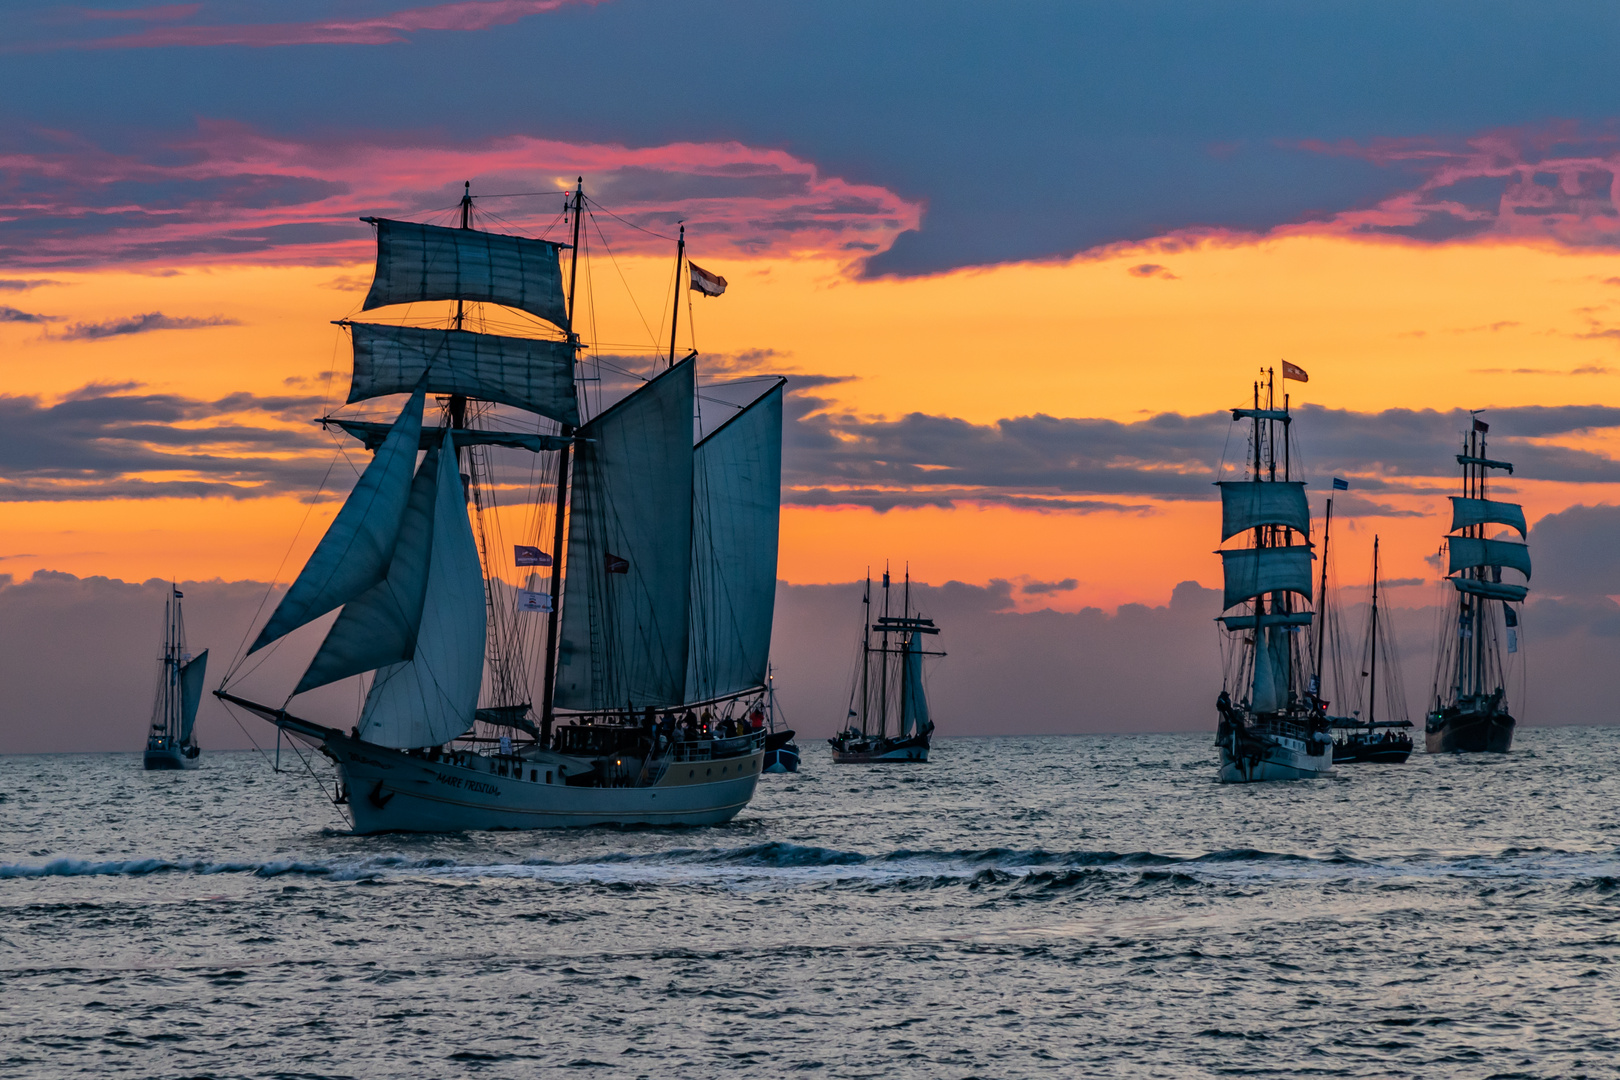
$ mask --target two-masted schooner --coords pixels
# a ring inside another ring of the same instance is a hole
[[[868,575],[862,600],[863,624],[859,658],[851,690],[846,728],[830,740],[834,764],[927,763],[934,728],[923,678],[923,657],[946,655],[923,648],[926,640],[940,632],[933,621],[912,612],[908,568],[904,582],[901,616],[890,615],[890,573],[886,568],[880,581],[883,592],[882,614],[873,622],[871,581]]]
[[[1488,525],[1508,526],[1527,541],[1527,526],[1521,505],[1487,498],[1487,481],[1490,470],[1512,472],[1513,464],[1487,457],[1488,424],[1475,415],[1456,459],[1462,473],[1462,495],[1452,497],[1452,522],[1447,539],[1449,580],[1454,587],[1437,652],[1438,660],[1425,728],[1426,750],[1432,752],[1483,751],[1505,753],[1510,749],[1516,724],[1506,696],[1513,655],[1519,652],[1519,617],[1514,607],[1528,595],[1528,586],[1501,581],[1503,568],[1513,569],[1529,581],[1532,567],[1526,543],[1485,536]]]
[[[166,600],[164,642],[143,765],[146,770],[169,770],[193,768],[199,763],[200,749],[194,738],[194,727],[203,691],[208,653],[206,649],[193,657],[188,651],[181,603],[184,594],[172,583]]]
[[[1220,781],[1229,783],[1311,778],[1332,770],[1332,744],[1326,717],[1309,685],[1312,572],[1311,520],[1303,482],[1292,479],[1291,417],[1286,392],[1280,405],[1276,401],[1273,372],[1268,369],[1264,383],[1255,382],[1253,407],[1232,409],[1232,422],[1251,421],[1246,480],[1217,481],[1222,501],[1221,543],[1242,536],[1245,546],[1219,550],[1224,574],[1222,617],[1223,687],[1217,700]]]
[[[280,704],[251,700],[238,689],[240,664],[216,694],[324,751],[340,774],[333,801],[346,805],[356,832],[555,827],[613,823],[697,825],[727,821],[751,800],[760,772],[778,540],[783,379],[774,377],[718,424],[697,424],[696,351],[677,361],[672,323],[668,363],[621,399],[593,413],[580,387],[593,381],[578,308],[581,220],[593,216],[581,182],[568,196],[573,245],[475,229],[471,186],[461,202],[459,228],[370,217],[377,240],[376,272],[362,310],[453,300],[448,325],[388,324],[345,320],[355,360],[348,402],[407,395],[392,424],[327,418],[375,451],[346,501],[248,651],[254,654],[333,610],[340,611],[302,677]],[[366,690],[353,722],[331,727],[294,713],[293,697],[356,675]],[[512,566],[550,569],[509,585],[494,498],[515,485],[533,511]],[[684,229],[677,255],[677,284],[717,296],[725,280],[684,263]],[[521,486],[496,478],[495,452],[536,454]],[[436,416],[423,418],[427,395],[443,396]],[[562,289],[562,252],[570,251],[568,293]],[[512,322],[529,334],[485,332]]]

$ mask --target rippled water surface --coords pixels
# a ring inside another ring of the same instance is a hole
[[[941,1077],[1286,1075],[1516,1077],[1615,1076],[1620,1070],[1620,729],[1529,729],[1508,757],[1415,757],[1406,766],[1343,766],[1327,781],[1235,787],[1216,786],[1209,736],[944,739],[929,766],[838,767],[808,742],[804,773],[764,778],[754,804],[730,825],[706,829],[351,837],[308,775],[272,773],[257,754],[208,754],[198,772],[144,774],[134,754],[0,758],[0,1073],[8,1076],[531,1077],[561,1066],[605,1076]]]

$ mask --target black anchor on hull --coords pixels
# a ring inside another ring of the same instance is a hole
[[[383,783],[379,779],[369,794],[367,798],[376,809],[381,810],[385,808],[388,802],[392,800],[395,794],[391,792],[384,794]]]

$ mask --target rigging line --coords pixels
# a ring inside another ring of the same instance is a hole
[[[625,288],[637,313],[639,319],[656,346],[658,338],[654,336],[649,328],[631,289],[601,228],[594,216],[587,208],[587,213],[592,225],[596,228],[598,236]]]
[[[661,234],[645,228],[626,219],[609,209],[593,198],[586,198],[587,207],[594,206],[624,224],[647,234],[669,242],[676,242],[676,238]]]

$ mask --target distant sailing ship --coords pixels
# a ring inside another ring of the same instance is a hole
[[[911,613],[909,591],[909,569],[905,579],[901,617],[890,616],[890,573],[886,568],[882,576],[883,612],[874,624],[872,614],[871,582],[868,576],[862,602],[863,624],[860,658],[853,685],[846,729],[829,741],[835,764],[927,762],[934,728],[922,675],[923,657],[946,655],[922,648],[926,639],[940,632],[932,620]]]
[[[1335,736],[1333,756],[1335,763],[1363,762],[1391,764],[1406,762],[1413,748],[1406,699],[1393,649],[1387,615],[1382,609],[1380,594],[1379,538],[1375,535],[1373,550],[1373,577],[1367,628],[1360,651],[1356,698],[1362,705],[1349,717],[1336,717],[1331,721]]]
[[[173,585],[165,606],[165,634],[151,722],[143,762],[146,770],[167,770],[196,768],[201,751],[194,738],[194,726],[203,690],[208,653],[206,649],[194,657],[187,650],[181,601],[184,594]]]
[[[1222,542],[1241,535],[1248,541],[1244,548],[1220,550],[1224,574],[1223,613],[1242,608],[1242,612],[1221,615],[1224,667],[1223,688],[1217,701],[1221,783],[1300,779],[1321,776],[1333,768],[1327,719],[1306,682],[1311,660],[1308,630],[1313,625],[1310,514],[1303,483],[1291,477],[1291,418],[1286,392],[1280,408],[1275,401],[1274,373],[1268,369],[1262,406],[1260,382],[1255,383],[1253,408],[1232,410],[1232,420],[1251,420],[1249,480],[1217,482],[1222,496]]]
[[[1527,541],[1527,527],[1521,505],[1487,498],[1488,471],[1498,468],[1512,474],[1512,463],[1488,459],[1486,447],[1488,424],[1474,416],[1457,461],[1462,471],[1462,495],[1452,497],[1452,521],[1447,543],[1449,555],[1447,575],[1455,590],[1449,602],[1425,732],[1427,752],[1508,752],[1516,724],[1506,699],[1509,657],[1518,652],[1518,614],[1511,605],[1524,601],[1528,587],[1501,581],[1504,566],[1530,579],[1531,565],[1527,544],[1484,536],[1487,524],[1511,526]]]
[[[363,309],[441,300],[456,301],[448,328],[345,322],[354,346],[350,402],[403,393],[409,399],[392,424],[328,418],[375,452],[329,529],[249,650],[250,654],[341,606],[318,652],[283,704],[257,702],[222,687],[216,695],[321,748],[341,777],[333,801],[347,806],[356,832],[558,827],[613,823],[704,825],[732,819],[754,795],[765,742],[762,719],[776,580],[783,380],[779,378],[694,444],[696,352],[676,362],[673,322],[668,367],[591,418],[575,379],[583,344],[575,329],[581,219],[591,212],[581,183],[565,205],[573,224],[568,295],[562,293],[561,244],[472,228],[473,196],[463,194],[459,228],[375,218],[377,270]],[[545,454],[529,492],[534,535],[514,547],[514,567],[549,567],[549,590],[536,575],[516,591],[503,585],[492,447]],[[293,715],[291,697],[368,672],[371,680],[354,725],[345,730]],[[469,301],[493,306],[476,325],[537,316],[547,336],[505,336],[465,329]],[[718,296],[725,281],[687,262],[691,289]],[[496,405],[519,410],[528,431],[493,423]],[[423,426],[427,394],[447,395],[436,427]],[[530,614],[545,616],[544,646],[534,641]],[[528,686],[535,666],[543,683],[537,708]],[[675,267],[683,285],[684,228]]]

